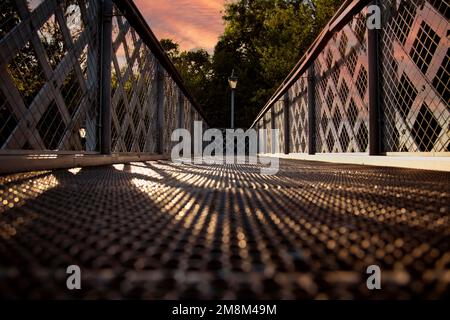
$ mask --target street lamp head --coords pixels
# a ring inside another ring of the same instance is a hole
[[[86,129],[82,127],[82,128],[79,129],[79,134],[81,139],[84,139],[86,136]]]
[[[228,79],[229,84],[231,89],[236,89],[238,80],[238,77],[234,75],[234,70],[233,68],[231,76]]]

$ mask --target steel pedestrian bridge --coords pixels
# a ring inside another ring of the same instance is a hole
[[[267,299],[332,298],[441,298],[449,295],[450,269],[450,208],[449,5],[446,0],[346,1],[257,116],[251,128],[267,130],[257,143],[267,146],[260,156],[280,156],[280,171],[275,175],[261,175],[259,164],[180,164],[167,160],[173,145],[171,134],[176,127],[194,131],[194,120],[209,128],[205,114],[183,84],[182,79],[132,1],[106,0],[38,1],[10,0],[0,3],[0,245],[0,296],[6,298],[137,298],[156,299],[185,298],[222,299],[245,298]],[[66,267],[77,264],[82,269],[82,290],[66,289]],[[366,283],[368,265],[379,265],[382,271],[382,290],[368,290]],[[370,4],[381,7],[382,29],[368,31],[365,24]]]

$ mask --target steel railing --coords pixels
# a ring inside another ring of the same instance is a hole
[[[90,154],[105,153],[163,154],[170,151],[170,135],[173,129],[180,127],[193,130],[193,120],[201,120],[206,122],[202,110],[184,85],[180,75],[161,47],[157,39],[132,1],[90,0],[47,0],[40,2],[20,0],[8,0],[1,3],[0,41],[0,153],[4,155],[19,154],[29,152],[35,154],[53,152],[57,154],[71,152]]]
[[[444,1],[388,1],[354,1],[346,1],[259,113],[251,127],[269,129],[265,140],[268,153],[357,153],[384,154],[392,152],[406,152],[447,155],[450,150],[449,63],[450,55],[448,34],[449,26],[449,3]],[[368,5],[376,5],[380,8],[382,22],[381,29],[367,30],[366,23]],[[272,150],[272,140],[276,137],[271,134],[272,129],[279,129],[278,143],[283,150]]]

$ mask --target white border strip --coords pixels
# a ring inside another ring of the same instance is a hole
[[[288,154],[278,153],[273,154],[259,154],[265,156],[278,157],[284,159],[291,159],[328,162],[332,163],[353,164],[374,166],[393,167],[428,170],[445,171],[450,172],[450,156],[431,157],[429,156],[406,156],[402,155],[372,156],[363,153],[347,154],[338,154],[326,153],[311,155],[300,153],[292,153]]]

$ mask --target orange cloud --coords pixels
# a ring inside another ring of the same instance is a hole
[[[179,43],[182,50],[187,50],[195,48],[203,48],[212,52],[219,36],[223,33],[224,27],[221,17],[224,6],[225,0],[134,0],[137,6],[158,38],[169,38]]]

